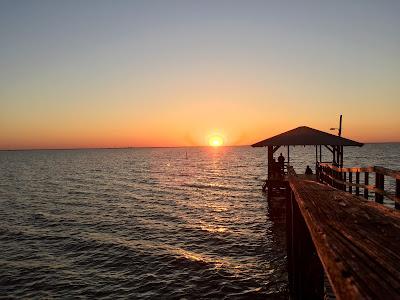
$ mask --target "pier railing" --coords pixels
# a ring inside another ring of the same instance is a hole
[[[289,290],[292,299],[325,299],[333,293],[337,299],[400,299],[400,270],[399,266],[400,256],[400,211],[369,201],[360,201],[361,196],[367,198],[372,194],[377,202],[382,203],[385,197],[395,201],[395,207],[399,210],[400,188],[400,172],[380,167],[356,168],[341,168],[325,163],[318,163],[315,175],[297,174],[292,166],[288,165],[285,179],[288,183],[286,193],[286,236]],[[281,201],[282,193],[272,193],[268,193],[268,204],[272,207],[274,203]]]
[[[318,163],[316,167],[316,173],[318,181],[325,183],[342,190],[360,196],[360,189],[363,189],[363,197],[367,199],[369,198],[369,191],[374,192],[376,203],[383,203],[384,196],[393,201],[394,201],[396,209],[400,209],[400,171],[398,171],[376,166],[360,168],[341,168],[325,163]],[[395,191],[394,193],[385,189],[385,176],[395,179]],[[370,177],[375,180],[375,185],[370,184]]]

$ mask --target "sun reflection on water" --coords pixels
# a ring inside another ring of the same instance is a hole
[[[228,270],[235,275],[239,274],[242,268],[242,266],[233,263],[228,260],[228,258],[213,258],[210,256],[198,253],[180,248],[170,248],[170,252],[176,255],[181,258],[194,262],[198,262],[200,263],[213,265],[214,269],[219,269],[223,268],[226,270]]]
[[[202,224],[204,225],[200,225],[200,228],[205,231],[207,231],[211,233],[224,233],[228,231],[228,228],[226,227],[213,225],[211,224]]]

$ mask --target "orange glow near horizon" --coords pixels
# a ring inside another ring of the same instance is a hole
[[[32,123],[27,126],[16,126],[7,130],[0,131],[0,149],[35,149],[88,148],[153,147],[206,146],[214,147],[227,146],[248,145],[302,125],[308,126],[331,133],[329,128],[337,125],[337,118],[333,115],[325,120],[316,120],[309,122],[303,118],[283,120],[279,120],[280,114],[273,115],[267,120],[250,109],[243,106],[237,107],[232,106],[237,111],[245,111],[248,116],[252,118],[252,123],[244,119],[229,117],[237,115],[227,107],[225,116],[212,116],[214,120],[218,120],[215,126],[208,121],[196,117],[197,113],[202,117],[204,109],[198,109],[191,113],[185,110],[174,113],[182,115],[191,115],[192,122],[187,116],[184,120],[177,118],[174,114],[168,115],[169,124],[160,118],[145,120],[138,120],[122,122],[120,119],[108,124],[97,123],[96,121],[76,120],[75,124],[60,124],[56,121],[47,120],[55,126],[45,124],[39,126]],[[399,129],[391,124],[377,128],[372,124],[363,124],[345,115],[343,136],[361,142],[394,142],[399,141]]]

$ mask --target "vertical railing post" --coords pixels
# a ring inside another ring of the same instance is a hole
[[[324,167],[324,173],[325,171],[324,175],[325,173],[324,177],[324,181],[328,184],[331,182],[329,178],[328,177],[329,173],[330,175],[330,171],[328,167]]]
[[[317,253],[309,231],[294,195],[292,191],[290,198],[287,202],[287,237],[288,243],[287,248],[288,254],[289,286],[291,297],[291,299],[323,299],[324,295],[324,270]]]
[[[338,180],[340,180],[340,172],[339,171],[335,171],[337,181]],[[341,186],[339,182],[336,182],[336,185],[339,189]]]
[[[383,192],[384,188],[384,175],[379,173],[374,173],[376,174],[375,185],[376,188],[382,190]],[[383,203],[383,195],[377,192],[375,192],[375,201],[378,203]]]
[[[356,184],[358,185],[360,182],[360,173],[358,172],[356,172]],[[355,191],[357,196],[359,196],[360,192],[359,186],[356,186]]]
[[[352,173],[350,170],[349,175],[349,183],[352,183]],[[350,185],[348,190],[350,194],[351,192],[352,194],[352,186]]]
[[[295,251],[294,246],[294,239],[293,212],[293,206],[294,196],[293,192],[289,189],[287,194],[286,205],[286,230],[287,252],[288,275],[289,290],[292,294],[295,289],[294,272],[295,274],[294,255]]]
[[[400,199],[400,179],[396,179],[396,195],[397,199]],[[400,203],[396,202],[395,203],[395,207],[396,209],[400,209]]]
[[[334,178],[338,180],[339,178],[339,172],[335,170],[334,169],[334,174],[335,174]],[[338,188],[340,187],[340,184],[336,181],[335,180],[334,185],[337,189]]]
[[[329,169],[326,167],[323,168],[324,174],[324,180],[328,185],[330,181],[328,177],[329,173]]]
[[[341,178],[342,181],[346,182],[346,172],[341,172],[340,174],[342,175]],[[344,182],[342,185],[342,190],[345,191],[346,191],[347,186]]]
[[[319,177],[319,182],[323,182],[323,175],[324,177],[323,172],[323,167],[321,166],[319,166],[319,175],[320,179]]]
[[[367,172],[365,172],[364,185],[366,186],[370,185],[369,184],[369,173]],[[365,187],[364,190],[364,198],[368,199],[369,193],[369,192],[367,187]]]

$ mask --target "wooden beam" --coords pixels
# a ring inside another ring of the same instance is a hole
[[[268,179],[270,179],[272,174],[271,169],[273,157],[273,148],[272,146],[268,146],[267,149],[267,156],[268,172]]]
[[[340,158],[341,156],[340,151],[341,147],[339,146],[335,147],[337,148],[337,161],[336,161],[338,166],[341,167],[341,158]]]
[[[349,183],[352,183],[352,178],[353,178],[352,174],[354,173],[350,172],[349,172],[348,176],[349,175],[348,179],[349,177]],[[349,188],[349,193],[352,193],[352,185],[350,185]]]
[[[281,147],[279,146],[275,146],[273,149],[273,153],[274,153]]]
[[[266,185],[268,192],[267,196],[268,198],[272,197],[272,187],[269,181],[271,179],[272,175],[272,170],[273,152],[273,148],[272,146],[268,146],[267,149],[268,168],[268,173],[267,178]]]
[[[337,151],[335,146],[332,146],[333,152],[333,164],[336,164],[336,151]]]
[[[375,187],[380,190],[384,190],[384,175],[377,173],[375,175]],[[383,195],[380,193],[375,192],[375,201],[382,204],[383,202]]]
[[[344,148],[343,146],[340,146],[340,167],[343,168],[343,162]]]
[[[288,271],[290,292],[293,299],[323,299],[324,293],[324,271],[311,237],[298,206],[293,194],[293,192],[287,202],[287,236]]]
[[[400,179],[396,179],[396,197],[400,199]],[[399,203],[395,202],[395,207],[396,209],[400,209],[400,201]]]
[[[326,148],[332,153],[335,151],[327,145],[324,145],[325,149]]]
[[[319,152],[320,158],[320,162],[322,162],[322,148],[320,144],[319,147]]]
[[[318,147],[316,144],[315,149],[316,162],[316,166],[318,162]]]
[[[290,181],[290,186],[294,194],[296,202],[303,217],[325,271],[337,298],[338,299],[400,299],[400,245],[399,241],[400,231],[400,214],[394,210],[370,201],[359,201],[358,197],[319,183],[292,177]]]
[[[374,172],[380,173],[380,174],[392,177],[396,179],[400,179],[400,171],[393,170],[382,167],[375,166],[374,168],[373,166]]]
[[[369,184],[369,172],[365,172],[364,177],[364,186],[365,184],[364,191],[364,198],[368,200],[369,196],[369,192],[368,188],[366,188]]]
[[[354,173],[356,174],[356,184],[358,185],[360,182],[360,173],[358,172]],[[356,186],[356,195],[359,196],[360,192],[360,187],[358,186]]]

